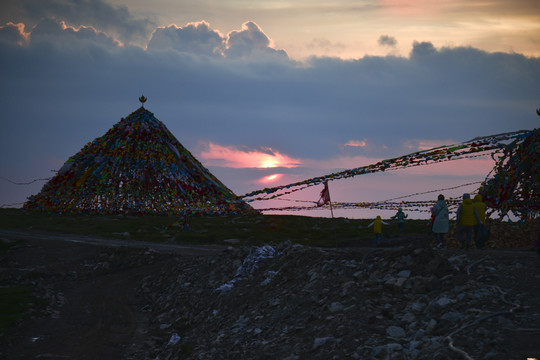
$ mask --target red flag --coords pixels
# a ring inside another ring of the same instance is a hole
[[[320,198],[317,203],[317,206],[322,206],[326,204],[330,203],[330,196],[329,192],[328,183],[326,180],[324,183],[324,188],[321,192],[320,194]]]

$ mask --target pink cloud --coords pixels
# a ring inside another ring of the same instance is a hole
[[[448,139],[444,140],[439,139],[439,140],[412,139],[411,139],[410,139],[402,143],[404,147],[413,151],[420,151],[427,150],[441,146],[453,144],[457,143],[456,141]]]
[[[15,44],[21,46],[27,45],[29,41],[30,34],[25,30],[25,25],[22,23],[18,23],[8,22],[8,23],[0,27],[0,41],[4,41]]]
[[[269,184],[274,183],[282,178],[283,178],[283,174],[272,174],[259,179],[257,182],[257,183],[262,184]]]
[[[490,156],[482,156],[484,157],[472,158],[466,158],[453,161],[448,161],[430,164],[426,166],[420,166],[402,170],[403,171],[411,172],[418,175],[465,176],[477,176],[482,179],[494,168],[495,163]]]
[[[344,146],[358,147],[365,147],[367,144],[366,140],[352,140],[348,141]]]
[[[324,171],[331,171],[334,169],[351,169],[376,163],[384,159],[381,158],[373,158],[357,155],[359,156],[342,156],[324,160],[306,159],[302,163],[307,167],[315,169],[324,169]]]
[[[279,167],[292,168],[297,167],[302,164],[299,159],[293,158],[274,150],[268,146],[257,150],[246,150],[240,149],[234,146],[224,146],[210,142],[207,149],[200,153],[200,158],[205,160],[205,164],[211,166],[216,166],[238,168],[272,168]]]

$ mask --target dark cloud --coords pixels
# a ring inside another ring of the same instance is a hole
[[[119,46],[118,41],[104,33],[97,30],[91,27],[84,26],[74,27],[67,26],[62,20],[61,22],[47,18],[37,24],[33,29],[30,35],[30,41],[33,43],[47,42],[55,46],[61,46],[78,50],[82,47],[88,46],[89,44],[100,45],[110,49]]]
[[[172,25],[163,28],[159,28],[154,31],[148,45],[148,49],[153,50],[164,50],[173,49],[182,52],[214,56],[221,55],[225,46],[225,37],[221,35],[218,31],[211,29],[209,24],[202,20],[201,22],[189,24],[183,27],[179,27]]]
[[[423,57],[427,57],[431,55],[436,55],[437,51],[434,46],[431,42],[419,42],[415,41],[413,44],[413,48],[411,52],[411,58],[416,59],[422,58]]]
[[[148,45],[148,50],[175,50],[186,54],[224,57],[232,59],[253,59],[269,61],[277,59],[288,60],[288,57],[285,51],[273,48],[271,40],[264,33],[256,23],[252,22],[247,22],[242,25],[242,29],[232,31],[226,36],[222,35],[219,31],[212,29],[207,22],[202,21],[195,23],[191,23],[183,27],[173,25],[163,28],[159,28],[154,31]]]
[[[397,41],[394,37],[387,35],[381,35],[378,40],[379,45],[383,46],[394,47],[397,45]]]
[[[490,53],[469,47],[435,48],[431,42],[416,42],[409,57],[385,56],[346,60],[314,57],[301,64],[287,59],[286,54],[274,49],[270,40],[254,22],[247,23],[243,29],[229,34],[224,57],[198,56],[209,53],[214,43],[219,44],[219,34],[208,25],[163,28],[149,48],[174,51],[154,51],[132,46],[118,46],[112,37],[89,27],[73,28],[56,21],[45,20],[32,31],[29,45],[16,47],[18,27],[11,25],[0,29],[0,35],[13,40],[0,42],[0,67],[2,110],[2,130],[0,134],[0,153],[11,155],[0,157],[0,175],[17,180],[40,178],[59,168],[65,160],[139,106],[137,99],[143,92],[148,98],[146,105],[196,157],[200,140],[227,146],[255,148],[267,147],[295,159],[331,159],[342,155],[343,145],[352,140],[365,139],[371,146],[354,148],[358,153],[370,157],[392,157],[411,152],[405,140],[454,139],[462,142],[476,136],[537,127],[536,110],[540,96],[540,59],[505,53]],[[14,189],[2,186],[0,190],[1,203],[16,202]],[[299,179],[315,170],[298,168],[295,175]],[[232,184],[236,192],[243,193],[242,188]],[[191,49],[187,56],[181,49]]]
[[[29,37],[25,30],[25,25],[21,23],[15,24],[10,22],[5,25],[0,27],[0,42],[10,44],[16,46],[23,46],[28,44]]]
[[[228,34],[227,45],[224,52],[227,57],[234,58],[242,58],[257,57],[262,59],[270,57],[275,58],[287,58],[286,52],[282,50],[277,50],[271,47],[271,41],[258,25],[250,21],[244,23],[241,30],[233,31]]]
[[[130,13],[127,7],[123,6],[114,6],[102,0],[7,0],[5,6],[16,20],[32,26],[38,23],[44,18],[50,18],[66,22],[68,25],[77,27],[81,25],[90,26],[98,30],[104,31],[116,38],[125,43],[141,42],[146,43],[152,31],[156,26],[156,22],[152,19],[148,17],[137,17]]]

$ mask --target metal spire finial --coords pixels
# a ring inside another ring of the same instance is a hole
[[[146,102],[147,98],[143,95],[142,94],[139,98],[139,100],[141,103],[141,107],[145,108],[144,107],[144,103]]]

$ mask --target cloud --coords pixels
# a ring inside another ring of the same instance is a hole
[[[148,45],[148,49],[153,50],[161,50],[174,49],[180,52],[193,53],[193,54],[213,56],[222,54],[225,44],[225,38],[219,31],[211,29],[210,24],[204,21],[190,23],[183,27],[178,27],[175,25],[157,28],[153,33]]]
[[[284,174],[282,174],[276,173],[278,174],[273,174],[265,176],[257,180],[256,183],[264,185],[268,185],[277,182],[283,178]]]
[[[366,140],[349,140],[348,142],[344,144],[344,146],[357,147],[363,147],[367,146],[367,144]]]
[[[79,49],[89,44],[100,45],[109,48],[114,48],[122,45],[118,41],[104,33],[88,26],[83,26],[75,27],[69,26],[63,21],[58,21],[51,19],[44,19],[33,28],[30,34],[31,43],[46,42],[56,45],[62,45],[68,48],[75,46]]]
[[[420,151],[427,150],[441,146],[445,146],[455,144],[459,142],[459,141],[447,139],[446,140],[434,139],[406,139],[403,143],[404,148],[408,149],[412,151]]]
[[[70,26],[78,27],[82,25],[106,32],[112,37],[114,37],[124,43],[138,43],[142,42],[146,43],[151,32],[156,26],[155,20],[149,17],[139,17],[135,16],[124,6],[114,6],[102,0],[21,0],[12,1],[8,0],[10,8],[10,13],[16,14],[19,21],[32,26],[45,18],[54,19],[59,21],[63,21]]]
[[[321,50],[325,53],[330,53],[334,55],[346,49],[347,47],[346,45],[340,42],[331,42],[330,40],[323,38],[314,38],[311,42],[307,44],[307,48],[311,50]]]
[[[255,150],[247,150],[239,149],[234,146],[223,146],[218,144],[208,143],[208,149],[200,152],[200,158],[206,160],[205,163],[214,166],[221,166],[237,168],[277,168],[275,167],[292,168],[301,165],[298,159],[294,159],[268,147]]]
[[[273,43],[267,35],[262,31],[258,25],[251,21],[249,21],[242,24],[242,29],[240,30],[231,31],[228,35],[227,40],[227,45],[224,53],[227,57],[234,58],[247,58],[254,57],[262,59],[266,58],[275,59],[279,58],[283,59],[287,59],[288,57],[285,51],[273,48]]]
[[[3,26],[0,26],[0,42],[1,42],[13,45],[22,46],[27,45],[29,41],[29,34],[25,30],[25,25],[22,23],[16,23],[9,22]]]
[[[379,45],[384,46],[392,47],[393,48],[397,46],[397,41],[394,37],[386,35],[381,35],[378,40]]]
[[[433,44],[431,42],[427,42],[425,41],[421,42],[415,41],[413,44],[413,48],[411,52],[411,58],[419,58],[426,57],[432,55],[436,55],[437,51]]]
[[[155,32],[148,49],[118,43],[112,33],[89,25],[74,25],[62,20],[45,19],[34,28],[5,24],[0,31],[0,51],[0,70],[3,119],[0,135],[0,152],[11,156],[0,158],[0,175],[20,180],[46,177],[56,167],[41,159],[67,159],[88,142],[102,135],[118,121],[140,106],[137,100],[142,92],[149,98],[146,105],[188,149],[195,149],[194,154],[219,177],[225,178],[227,185],[239,195],[256,189],[262,177],[282,173],[279,183],[297,181],[375,162],[379,159],[400,156],[447,139],[459,142],[478,136],[537,127],[536,110],[540,93],[540,59],[513,53],[491,53],[470,47],[436,47],[429,41],[416,41],[409,56],[369,56],[348,60],[331,57],[313,57],[302,63],[291,60],[274,48],[271,39],[254,23],[248,23],[240,30],[223,35],[205,22],[162,28]],[[34,191],[1,186],[0,203],[20,202]],[[187,56],[182,50],[197,54],[210,54],[219,42],[219,34],[224,41],[223,56]],[[29,32],[29,42],[24,46],[12,46]],[[203,138],[207,145],[199,151],[199,143]],[[347,155],[361,151],[366,157]]]
[[[148,50],[168,50],[173,49],[182,53],[187,53],[195,55],[202,55],[214,57],[223,57],[233,59],[255,59],[259,61],[288,60],[288,57],[285,51],[274,48],[274,45],[270,38],[264,33],[256,23],[249,21],[242,24],[241,30],[234,30],[230,32],[225,36],[218,30],[212,29],[209,23],[205,21],[189,23],[186,26],[180,27],[173,25],[157,28],[153,33],[148,45]]]

